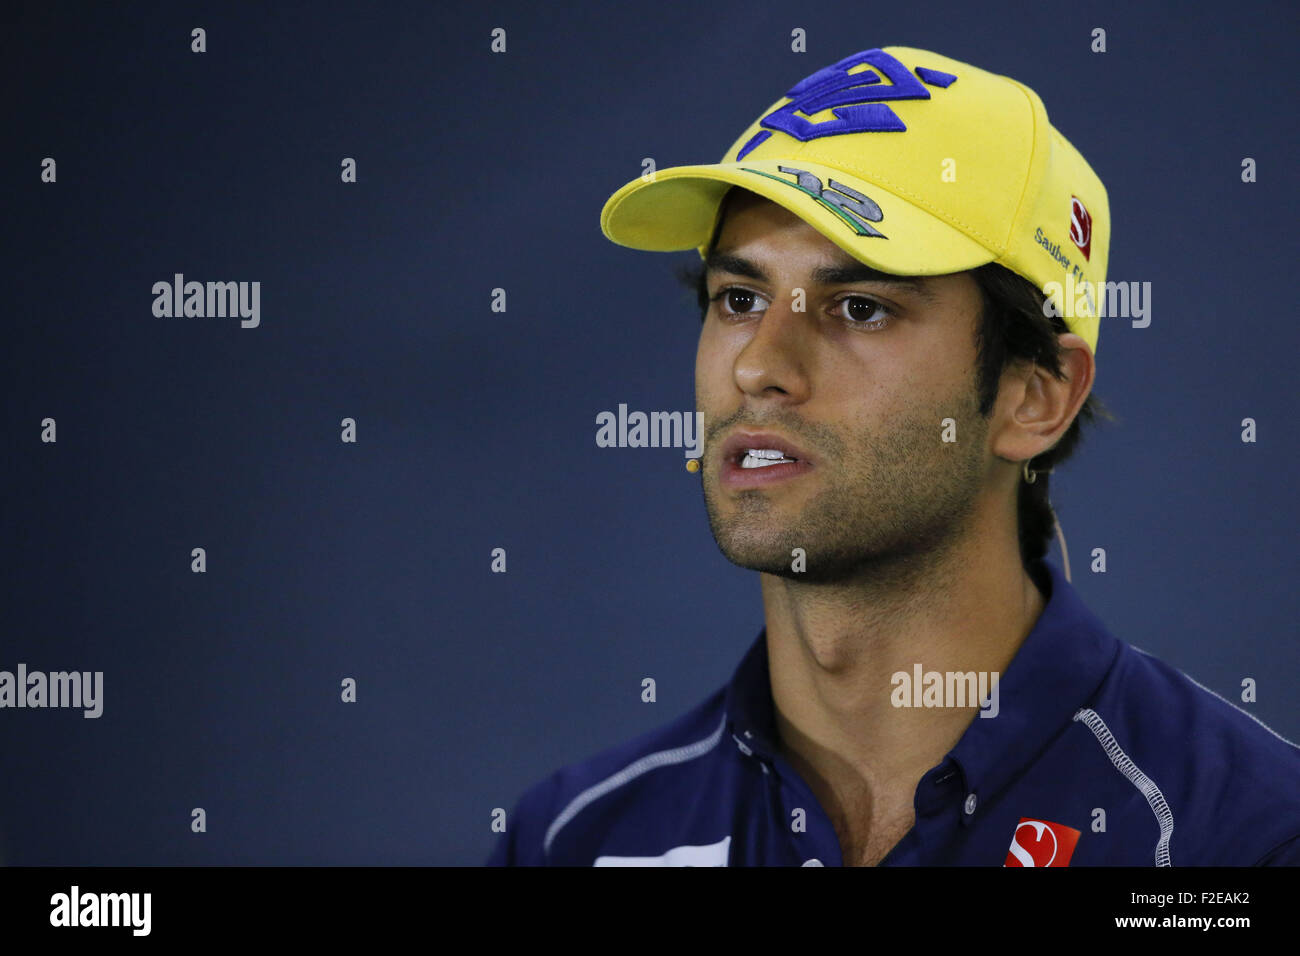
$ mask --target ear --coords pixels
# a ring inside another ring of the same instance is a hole
[[[1050,372],[1031,362],[1014,363],[1004,373],[995,410],[996,430],[992,439],[992,450],[997,457],[1017,463],[1033,458],[1054,446],[1070,427],[1091,390],[1095,376],[1095,358],[1086,341],[1073,332],[1058,335],[1063,379],[1056,379]]]

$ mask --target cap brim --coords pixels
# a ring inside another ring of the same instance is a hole
[[[636,249],[655,251],[704,250],[713,233],[720,201],[730,186],[738,186],[775,202],[810,224],[852,257],[882,271],[898,275],[936,275],[964,271],[996,260],[996,254],[930,213],[879,186],[832,168],[803,160],[771,159],[737,163],[671,167],[628,183],[608,199],[601,214],[601,230],[613,242]],[[825,197],[849,198],[830,185],[832,180],[872,200],[882,213],[878,221],[869,221]],[[819,179],[823,196],[798,185],[796,176],[777,167],[793,165]]]

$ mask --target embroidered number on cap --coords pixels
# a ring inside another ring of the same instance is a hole
[[[746,171],[785,183],[806,193],[846,222],[858,235],[888,238],[872,227],[869,222],[882,222],[883,213],[878,204],[865,195],[833,179],[829,180],[829,188],[825,187],[817,176],[808,171],[786,166],[778,166],[779,171],[797,176],[795,183],[756,169],[741,167]]]

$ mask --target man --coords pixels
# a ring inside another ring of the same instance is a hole
[[[535,865],[1250,865],[1300,862],[1300,750],[1177,671],[1112,637],[1083,604],[1059,567],[1043,559],[1053,526],[1046,476],[1076,445],[1080,418],[1090,418],[1099,322],[1093,288],[1105,280],[1110,228],[1107,194],[1093,170],[1049,122],[1040,98],[1019,83],[927,51],[894,47],[856,53],[800,82],[739,137],[720,165],[673,168],[628,184],[607,201],[601,227],[616,243],[651,250],[699,249],[705,263],[698,285],[704,314],[696,363],[697,404],[707,426],[700,474],[713,535],[729,561],[760,572],[766,626],[725,688],[669,725],[556,773],[522,796],[489,863]]]

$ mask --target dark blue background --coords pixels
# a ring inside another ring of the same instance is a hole
[[[0,861],[15,864],[281,863],[479,864],[493,844],[489,815],[549,771],[675,717],[724,682],[763,622],[757,579],[719,556],[681,449],[597,449],[594,416],[604,409],[691,410],[697,315],[671,273],[695,254],[640,254],[607,243],[597,225],[602,202],[653,157],[659,167],[717,159],[752,119],[805,74],[863,48],[896,44],[924,47],[1027,82],[1108,185],[1114,224],[1110,278],[1154,283],[1151,327],[1104,321],[1095,390],[1121,419],[1093,434],[1052,483],[1079,591],[1112,630],[1235,701],[1245,675],[1260,684],[1252,712],[1289,738],[1300,738],[1295,537],[1295,293],[1297,13],[1289,3],[775,4],[721,2],[526,4],[448,10],[434,4],[39,4],[3,22],[5,298],[1,668],[104,670],[104,716],[89,721],[73,710],[0,710]],[[262,282],[262,326],[243,330],[235,318],[154,318],[151,285],[178,272],[192,279]],[[1109,573],[1088,574],[1087,553],[1106,547]],[[358,159],[359,183],[339,183],[341,158]],[[358,703],[339,703],[342,677],[359,680]],[[508,574],[488,572],[493,547],[508,549]],[[339,442],[340,419],[358,420],[358,444]],[[208,833],[190,833],[190,808],[207,809]],[[208,53],[189,52],[192,27],[207,28]],[[1089,52],[1092,27],[1108,30],[1108,53]],[[488,52],[495,26],[508,29],[508,53]],[[39,442],[44,417],[58,419],[58,444]],[[45,156],[58,160],[58,184],[38,181]],[[191,548],[207,549],[208,573],[190,573]],[[808,30],[808,54],[789,52],[794,27]],[[1257,159],[1259,182],[1240,182],[1242,157]],[[1245,416],[1258,420],[1258,444],[1239,441]],[[658,703],[640,702],[644,676],[657,679]],[[506,314],[489,310],[494,287],[508,290]]]

